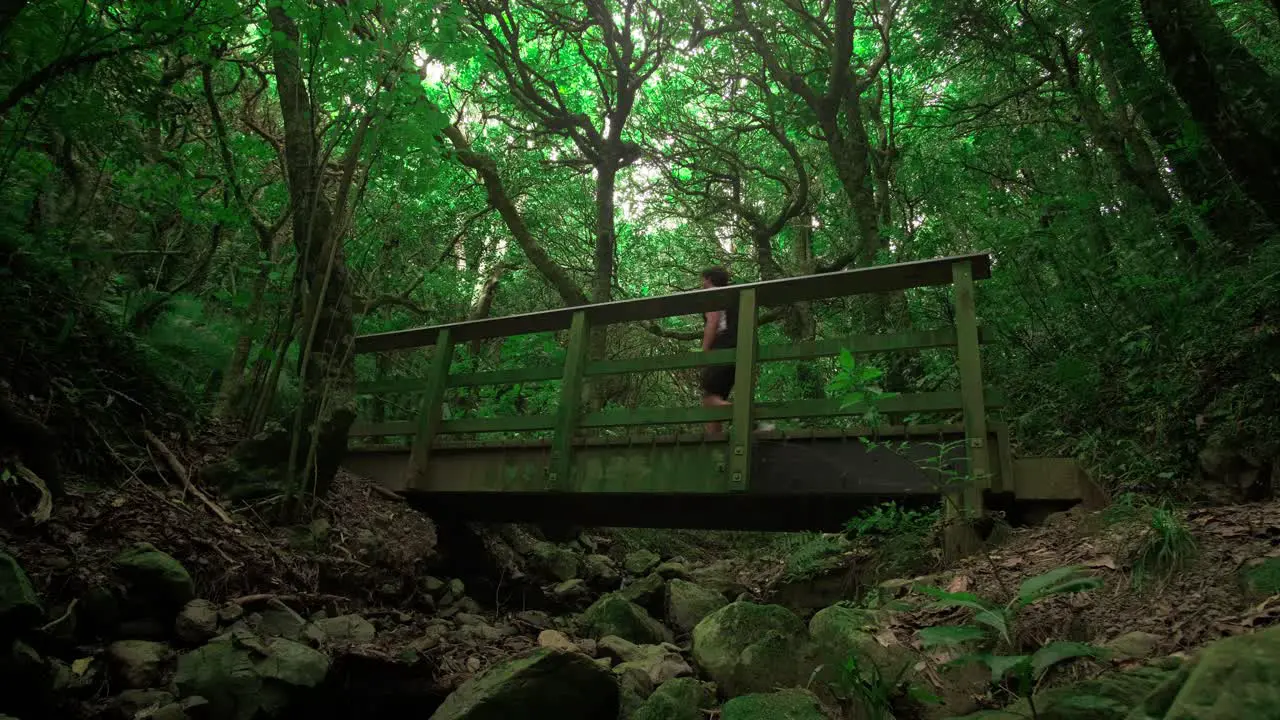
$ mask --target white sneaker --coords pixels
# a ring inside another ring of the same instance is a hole
[[[765,421],[757,422],[757,431],[762,432],[770,432],[776,430],[776,424],[769,422]]]

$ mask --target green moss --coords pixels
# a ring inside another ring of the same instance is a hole
[[[652,618],[644,609],[615,593],[611,593],[602,597],[588,608],[583,614],[580,621],[582,629],[586,634],[596,638],[614,635],[638,644],[657,644],[671,639],[669,631],[657,621]]]
[[[1246,569],[1242,575],[1246,586],[1249,590],[1261,596],[1271,596],[1280,593],[1280,558],[1266,558],[1261,562]]]
[[[812,652],[804,624],[790,610],[778,605],[761,605],[740,601],[729,604],[704,618],[693,631],[693,656],[697,664],[730,696],[767,690],[801,680],[812,668]]]
[[[827,716],[822,710],[815,696],[803,690],[792,689],[769,694],[751,694],[733,698],[722,707],[720,720],[826,720]]]
[[[669,680],[658,687],[631,717],[631,720],[703,720],[707,715],[703,712],[714,707],[715,695],[713,684],[698,681],[694,678],[684,677]]]

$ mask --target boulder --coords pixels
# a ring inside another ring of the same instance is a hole
[[[131,720],[145,711],[153,711],[161,707],[173,703],[176,699],[170,692],[158,689],[127,689],[111,701],[112,706],[121,717]]]
[[[749,694],[734,698],[725,703],[721,710],[720,720],[827,720],[828,716],[824,712],[816,697],[807,691],[796,689],[790,689],[771,693]]]
[[[137,689],[159,686],[167,670],[172,653],[169,647],[162,643],[143,640],[122,640],[113,643],[106,648],[106,656],[112,676],[121,687]]]
[[[1275,718],[1280,707],[1280,626],[1274,626],[1266,630],[1219,640],[1204,649],[1144,701],[1141,707],[1128,717],[1134,720],[1163,719],[1227,720],[1237,718]]]
[[[0,634],[25,630],[38,623],[44,613],[39,598],[24,571],[16,559],[4,552],[0,552]]]
[[[1207,715],[1166,716],[1163,712],[1134,715],[1136,706],[1175,675],[1173,671],[1148,666],[1126,671],[1118,671],[1107,673],[1097,678],[1042,691],[1035,696],[1036,716],[1039,720],[1157,720],[1180,718],[1187,720],[1214,717]],[[1026,699],[1017,702],[1002,710],[985,710],[955,720],[1024,720],[1032,715]],[[1249,715],[1226,715],[1221,718],[1243,718]]]
[[[521,717],[566,720],[596,720],[616,717],[619,700],[619,689],[610,672],[585,655],[551,648],[540,648],[495,666],[464,684],[448,696],[430,720],[503,720]]]
[[[294,701],[300,692],[319,686],[327,676],[330,664],[327,656],[302,644],[282,638],[271,638],[264,641],[245,631],[236,631],[217,637],[209,643],[180,657],[173,683],[182,697],[200,696],[208,700],[207,708],[209,720],[248,720],[276,715]]]
[[[296,613],[290,610],[279,608],[270,608],[259,614],[255,613],[248,618],[248,625],[259,635],[265,637],[276,637],[296,641],[301,639],[308,626],[308,622]]]
[[[693,670],[674,646],[670,645],[639,645],[640,654],[614,667],[614,673],[620,674],[634,669],[644,673],[652,687],[656,687],[674,678],[692,676]]]
[[[369,621],[359,615],[351,614],[318,620],[315,624],[324,634],[328,642],[336,644],[364,644],[372,642],[376,634],[376,629]]]
[[[661,558],[655,553],[646,549],[640,549],[627,554],[624,559],[624,567],[627,572],[635,576],[646,575],[659,565]]]
[[[585,598],[588,593],[588,588],[584,580],[577,578],[565,581],[556,585],[552,592],[553,596],[559,601],[565,603],[574,603]]]
[[[631,720],[705,720],[708,714],[703,711],[712,709],[715,705],[715,690],[713,684],[699,681],[691,677],[680,677],[663,682],[631,716]]]
[[[692,655],[698,666],[715,682],[726,697],[768,691],[780,686],[802,684],[812,667],[812,652],[804,623],[789,610],[777,605],[761,605],[738,600],[710,614],[697,625],[692,634]]]
[[[145,598],[160,607],[178,609],[194,598],[194,583],[186,568],[177,560],[148,543],[139,543],[116,556],[113,562],[116,570],[128,587],[131,596]]]
[[[539,646],[549,648],[573,652],[581,651],[579,646],[570,640],[565,634],[555,630],[544,630],[539,634],[537,639]]]
[[[721,560],[708,565],[695,568],[690,571],[690,579],[703,587],[709,588],[717,591],[729,598],[736,598],[745,593],[749,592],[749,588],[739,579],[738,574],[732,561],[726,560]]]
[[[667,589],[666,618],[670,626],[675,632],[683,634],[691,632],[704,617],[729,603],[721,593],[675,577],[669,581]]]
[[[602,597],[593,604],[582,614],[580,622],[585,635],[597,639],[610,635],[614,635],[639,644],[655,644],[672,640],[670,632],[660,623],[652,618],[644,609],[617,594],[609,594]]]
[[[1133,660],[1144,660],[1153,656],[1159,644],[1165,640],[1164,636],[1140,631],[1133,631],[1119,636],[1103,645],[1110,653],[1111,659],[1120,661]]]
[[[635,603],[653,615],[659,616],[663,615],[666,592],[666,581],[654,572],[642,578],[636,579],[623,587],[618,594],[629,601]]]
[[[533,555],[539,569],[549,576],[561,582],[573,579],[579,575],[579,557],[572,551],[549,542],[543,541],[535,545]]]
[[[903,645],[887,647],[876,640],[875,633],[880,627],[881,620],[877,614],[866,610],[839,605],[833,605],[817,612],[809,622],[809,634],[826,668],[838,668],[852,656],[856,656],[862,665],[869,663],[876,665],[882,677],[897,677],[908,667],[915,664],[915,656]]]
[[[687,580],[691,578],[690,571],[687,565],[678,561],[667,561],[661,563],[654,568],[652,572],[662,577],[667,580],[678,578]]]
[[[204,599],[195,599],[186,604],[175,620],[175,633],[180,639],[193,644],[200,644],[209,640],[217,634],[219,622],[219,610],[212,602]]]
[[[612,590],[618,587],[621,579],[612,562],[606,555],[592,554],[585,557],[582,564],[582,574],[593,586],[606,590]]]

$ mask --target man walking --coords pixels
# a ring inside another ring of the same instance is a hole
[[[730,302],[728,309],[706,312],[702,348],[703,352],[736,347],[736,340],[738,324],[738,308],[736,302]],[[702,406],[707,407],[726,407],[731,405],[728,398],[735,381],[735,368],[733,364],[704,367],[701,372]],[[727,286],[731,281],[728,273],[723,267],[712,267],[701,272],[701,282],[704,289]],[[723,432],[723,423],[719,421],[706,423],[707,433],[718,434]]]

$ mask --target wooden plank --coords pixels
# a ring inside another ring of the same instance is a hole
[[[581,412],[582,391],[588,357],[590,334],[590,325],[586,311],[580,310],[574,313],[571,327],[558,408],[547,479],[549,490],[564,490],[572,485],[573,455],[573,439],[577,433]]]
[[[533,367],[519,368],[469,373],[461,373],[451,376],[449,387],[458,387],[492,385],[504,385],[531,382],[539,382],[560,379],[564,372],[564,367],[548,366],[535,366]]]
[[[733,419],[730,408],[683,407],[679,408],[649,408],[591,413],[581,419],[580,426],[592,428],[669,424],[686,424]],[[754,419],[770,419],[816,417],[835,417],[865,414],[871,408],[864,403],[841,408],[841,401],[834,399],[792,400],[781,403],[756,403],[754,410]],[[959,410],[963,407],[961,393],[957,391],[937,391],[933,392],[901,395],[876,401],[875,405],[881,412],[890,413],[939,412]],[[988,407],[1001,407],[1004,402],[1003,394],[988,388],[987,399]]]
[[[393,421],[378,423],[354,423],[351,427],[348,434],[349,437],[380,437],[413,435],[417,432],[418,424],[414,421]]]
[[[955,329],[949,328],[936,330],[918,331],[891,334],[856,336],[785,345],[764,345],[758,347],[757,362],[789,361],[837,355],[845,348],[856,354],[921,350],[955,345]],[[710,351],[590,362],[585,373],[592,376],[686,369],[732,363],[735,357],[734,349],[723,349]],[[991,342],[995,333],[986,327],[980,333],[981,342]]]
[[[755,378],[757,347],[757,317],[756,290],[750,288],[743,291],[739,296],[734,385],[734,398],[732,408],[732,423],[730,427],[729,485],[731,492],[744,492],[750,485],[753,420]]]
[[[963,486],[948,494],[947,530],[944,535],[944,556],[950,561],[974,552],[979,542],[972,522],[983,514],[983,492],[990,484],[990,453],[988,445],[985,405],[974,292],[974,274],[971,264],[957,262],[952,267],[957,345],[957,361],[960,377],[963,420],[966,431],[966,447],[968,458],[967,477],[963,479]]]
[[[568,329],[575,311],[587,309],[589,323],[600,325],[648,320],[677,315],[702,313],[730,306],[744,289],[754,289],[758,306],[775,306],[794,302],[869,293],[889,292],[918,287],[945,285],[952,282],[951,268],[954,263],[971,267],[973,279],[990,277],[991,258],[986,252],[973,254],[736,285],[545,311],[360,336],[355,340],[355,353],[366,353],[433,345],[443,328],[450,329],[454,342]]]
[[[533,416],[516,416],[485,418],[465,418],[446,421],[441,424],[438,434],[446,434],[479,433],[492,432],[517,432],[547,430],[555,428],[555,418],[548,415],[535,415]]]
[[[429,378],[392,378],[383,380],[360,382],[356,383],[355,390],[356,395],[368,395],[410,393],[416,393],[425,391],[429,384]]]
[[[454,350],[454,344],[450,332],[446,330],[439,335],[430,364],[427,387],[423,394],[419,407],[418,426],[413,444],[410,465],[410,486],[426,480],[429,476],[429,459],[431,448],[442,421],[442,406]]]

